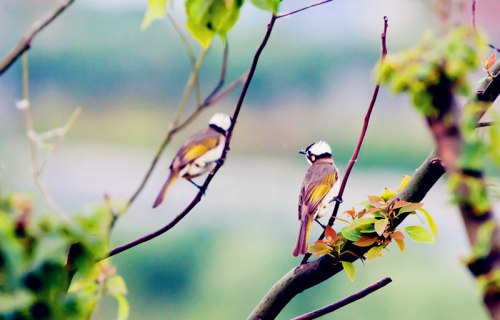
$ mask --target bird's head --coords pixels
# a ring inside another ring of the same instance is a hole
[[[226,135],[228,130],[231,125],[231,120],[230,116],[224,113],[216,113],[210,118],[209,125],[211,127],[225,135]]]
[[[308,162],[311,164],[318,160],[319,159],[326,158],[330,158],[332,157],[332,153],[331,148],[327,142],[323,141],[317,141],[308,146],[306,149],[299,151],[299,153],[304,154]]]

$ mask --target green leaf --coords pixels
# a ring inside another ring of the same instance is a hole
[[[382,252],[383,248],[383,246],[378,246],[370,248],[366,254],[367,260],[370,261],[378,257],[381,252]]]
[[[257,7],[264,10],[270,11],[274,14],[276,14],[278,10],[280,2],[280,0],[252,0],[252,3]]]
[[[403,176],[401,183],[397,191],[399,192],[400,191],[406,186],[409,181],[410,181],[411,177],[404,175],[406,176]]]
[[[375,232],[375,229],[373,224],[369,225],[366,225],[368,226],[364,227],[360,230],[358,231],[361,233],[371,233]]]
[[[389,222],[389,221],[386,217],[385,219],[379,220],[376,221],[374,225],[375,230],[379,236],[383,234]]]
[[[127,294],[127,288],[124,279],[120,276],[116,275],[107,280],[106,287],[110,295],[111,294]]]
[[[404,206],[400,209],[399,214],[409,212],[415,211],[416,210],[423,206],[423,203],[411,203],[409,204]]]
[[[244,1],[242,0],[187,0],[185,4],[187,16],[187,26],[192,35],[198,40],[205,49],[208,48],[215,34],[217,34],[224,40],[225,40],[227,33],[233,26],[237,20],[239,15],[239,11]]]
[[[343,268],[346,272],[351,282],[354,281],[355,277],[355,267],[352,263],[345,261],[341,261]]]
[[[330,247],[327,245],[323,243],[315,243],[314,245],[309,247],[308,250],[308,252],[312,253],[319,252],[325,250],[330,250]]]
[[[155,20],[160,19],[165,15],[166,11],[166,0],[149,0],[149,5],[144,17],[143,21],[141,25],[141,29],[145,29]]]
[[[437,238],[437,227],[434,221],[431,216],[425,209],[421,208],[420,208],[416,210],[418,210],[424,213],[426,219],[429,226],[431,230],[434,235],[435,238]]]
[[[364,218],[357,219],[351,223],[348,227],[351,230],[358,227],[366,226],[372,224],[374,224],[377,220],[378,219],[367,217],[362,217]]]
[[[386,202],[397,194],[393,191],[386,188],[385,187],[381,195],[381,198],[385,200],[385,202]]]
[[[118,315],[117,320],[124,320],[128,319],[129,315],[129,306],[128,302],[124,296],[125,295],[119,294],[118,293],[113,295],[116,299],[118,302]]]
[[[409,238],[417,242],[427,243],[431,243],[435,242],[435,241],[431,234],[428,230],[423,227],[419,226],[409,226],[404,229],[407,234]]]
[[[341,231],[342,235],[347,239],[354,242],[355,241],[357,241],[361,236],[361,234],[357,231],[355,229],[351,230],[349,230],[349,227],[343,227]]]

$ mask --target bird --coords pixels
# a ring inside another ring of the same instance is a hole
[[[232,121],[229,115],[222,113],[216,113],[210,118],[208,128],[198,132],[189,138],[179,150],[173,160],[170,166],[170,172],[168,177],[157,197],[152,207],[155,208],[161,204],[167,192],[173,183],[180,177],[184,178],[200,189],[203,188],[190,179],[200,176],[213,169],[222,155],[225,147],[228,130],[230,128]]]
[[[299,197],[298,206],[298,218],[301,222],[299,234],[295,247],[292,253],[295,257],[299,255],[307,253],[308,247],[309,230],[313,221],[324,216],[330,209],[333,201],[342,201],[335,196],[338,190],[335,186],[338,179],[338,171],[333,160],[331,148],[327,142],[323,141],[318,141],[311,144],[304,150],[298,152],[304,154],[310,166],[303,181]]]

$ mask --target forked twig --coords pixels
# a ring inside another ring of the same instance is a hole
[[[266,34],[255,54],[250,70],[246,79],[232,117],[232,123],[228,130],[225,147],[222,155],[216,166],[210,173],[195,197],[187,207],[172,221],[163,227],[147,235],[121,246],[115,248],[109,252],[105,258],[113,256],[159,236],[172,228],[188,214],[200,201],[208,186],[218,171],[223,165],[228,151],[232,136],[233,131],[236,123],[248,89],[259,60],[260,56],[268,41],[273,29],[277,17],[273,15],[269,24],[268,25]]]

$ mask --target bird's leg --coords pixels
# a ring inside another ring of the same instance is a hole
[[[203,192],[203,195],[205,195],[205,190],[203,190],[203,186],[201,186],[196,183],[190,179],[185,178],[187,179],[185,180],[188,180],[190,182],[199,189],[199,190]]]
[[[330,203],[333,202],[338,202],[339,204],[343,203],[343,202],[342,198],[339,198],[335,196],[330,202]]]
[[[320,222],[318,221],[320,220],[315,219],[315,220],[323,229],[327,229],[325,228],[327,227]]]

